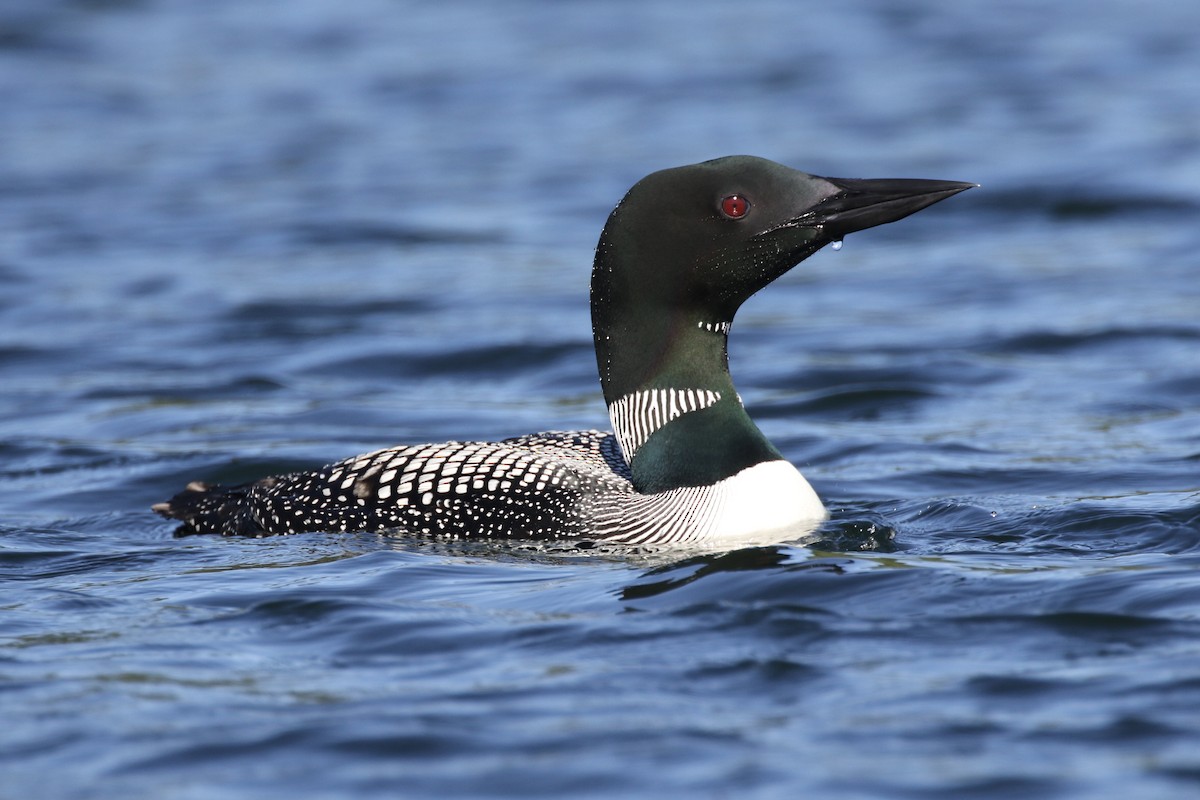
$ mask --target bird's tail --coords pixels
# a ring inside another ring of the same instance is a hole
[[[165,517],[179,520],[183,523],[175,532],[176,536],[204,534],[215,534],[229,536],[264,536],[265,532],[253,513],[250,497],[253,488],[257,487],[261,482],[228,487],[195,481],[188,484],[184,490],[167,501],[151,506],[151,510]]]

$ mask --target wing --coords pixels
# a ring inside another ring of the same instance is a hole
[[[497,442],[453,442],[391,448],[362,455],[312,471],[273,477],[233,488],[195,484],[154,510],[185,522],[179,532],[255,536],[313,531],[357,531],[394,529],[449,538],[525,538],[556,539],[586,535],[584,508],[597,494],[632,493],[627,469],[613,435],[592,431],[535,434]]]

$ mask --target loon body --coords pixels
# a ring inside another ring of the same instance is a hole
[[[178,533],[259,536],[315,531],[393,530],[456,538],[588,539],[633,544],[696,543],[794,538],[813,529],[827,514],[808,482],[763,436],[744,409],[728,372],[727,338],[734,315],[745,300],[825,245],[859,230],[897,220],[975,185],[950,181],[829,179],[810,175],[763,159],[737,156],[653,173],[637,183],[610,215],[597,246],[591,284],[593,335],[601,382],[613,431],[548,432],[494,442],[454,442],[395,447],[351,458],[317,470],[272,477],[230,488],[195,482],[154,511],[183,522]]]

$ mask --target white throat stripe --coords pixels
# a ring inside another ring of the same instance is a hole
[[[721,399],[721,393],[709,390],[668,388],[638,391],[622,397],[609,406],[610,419],[619,444],[627,463],[631,463],[636,452],[654,432],[685,413],[711,407]]]

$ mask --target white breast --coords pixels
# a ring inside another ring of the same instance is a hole
[[[788,461],[779,460],[760,463],[746,469],[710,487],[713,493],[709,519],[697,533],[696,541],[785,541],[799,538],[811,532],[827,518],[827,511],[807,480]]]
[[[594,497],[589,510],[589,527],[599,539],[638,545],[695,544],[705,546],[768,544],[802,539],[813,533],[827,517],[826,510],[809,484],[789,462],[778,460],[757,464],[712,485],[685,487],[654,494],[642,495],[632,491],[601,493]]]

